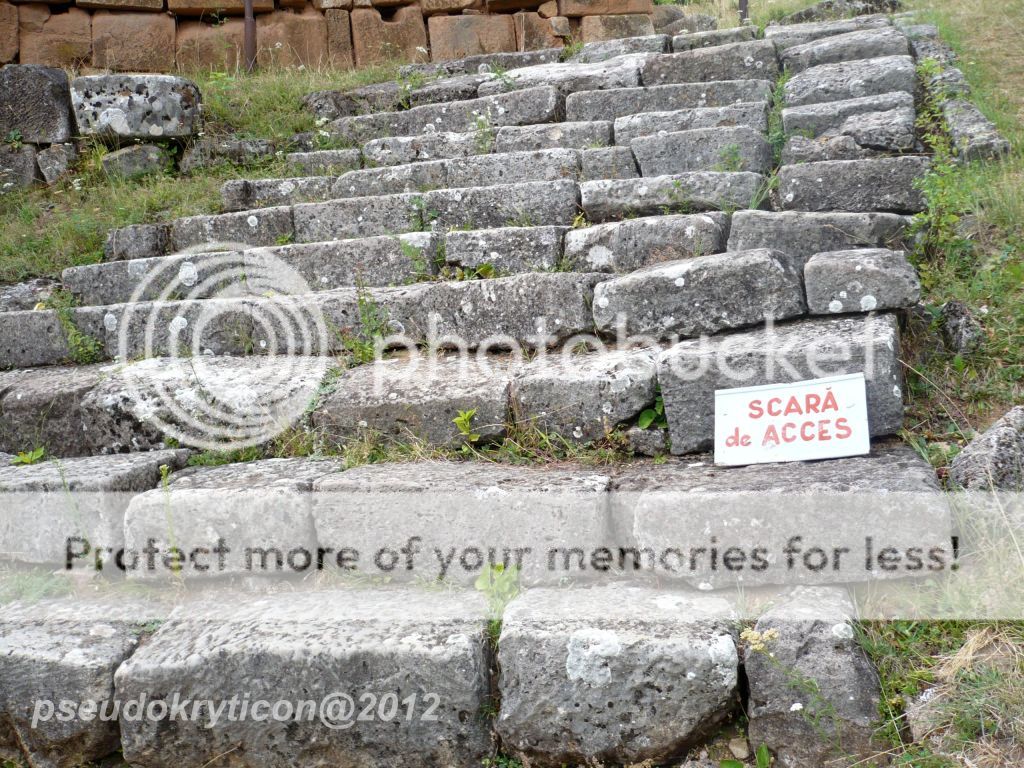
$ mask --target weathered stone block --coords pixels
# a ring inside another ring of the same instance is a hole
[[[506,227],[486,230],[452,231],[446,236],[445,259],[447,264],[464,268],[470,271],[488,265],[500,275],[524,272],[552,270],[561,264],[563,240],[569,228],[558,226],[542,227]]]
[[[805,70],[789,79],[785,86],[785,102],[790,107],[817,103],[838,101],[902,91],[913,94],[916,83],[916,73],[913,60],[910,56],[888,56],[873,59],[826,64]]]
[[[663,353],[659,360],[659,377],[671,434],[673,454],[685,454],[710,448],[713,442],[714,390],[802,380],[862,371],[866,376],[869,428],[873,436],[892,434],[901,429],[903,418],[902,384],[897,321],[892,315],[883,315],[801,321],[780,326],[725,336],[707,341],[683,341]]]
[[[572,180],[540,182],[524,182],[519,184],[458,189],[441,189],[423,194],[423,214],[425,223],[432,228],[487,228],[505,226],[571,225],[579,211],[578,187]]]
[[[415,355],[407,359],[381,360],[346,371],[337,380],[332,392],[322,399],[313,414],[313,423],[328,439],[341,442],[367,436],[398,441],[420,439],[431,445],[456,445],[467,441],[454,422],[459,413],[476,409],[471,428],[483,441],[491,441],[505,434],[508,416],[508,389],[512,374],[508,363],[501,360],[483,363],[470,359],[432,359]]]
[[[393,194],[370,198],[349,198],[323,203],[297,204],[293,208],[295,242],[308,243],[340,239],[371,237],[398,232],[420,231],[425,228],[421,217],[423,208],[422,197],[409,194]]]
[[[157,173],[167,170],[171,162],[169,157],[161,147],[155,145],[139,144],[134,144],[125,148],[108,153],[103,156],[101,162],[103,169],[108,175],[126,178],[134,178]]]
[[[251,165],[261,160],[271,157],[275,151],[275,144],[269,140],[253,139],[229,139],[203,138],[194,143],[186,149],[179,162],[179,170],[185,174],[199,168],[208,167],[223,163],[229,163],[239,166]]]
[[[444,169],[445,182],[443,186],[452,187],[482,187],[503,184],[555,181],[568,179],[575,180],[579,178],[580,170],[579,151],[571,149],[554,148],[537,150],[490,154],[439,161]],[[574,198],[575,190],[568,192]]]
[[[653,36],[655,31],[649,15],[645,14],[617,14],[613,15],[590,15],[582,17],[581,26],[581,34],[584,44],[588,43],[638,37]],[[664,42],[660,40],[661,44],[658,54],[664,51]]]
[[[314,516],[319,537],[322,542],[342,542],[369,558],[383,547],[393,548],[396,529],[403,537],[419,537],[419,552],[408,569],[404,563],[386,572],[395,581],[417,580],[461,584],[475,580],[491,562],[517,567],[522,584],[557,583],[563,573],[547,569],[547,548],[568,542],[589,547],[600,546],[606,539],[608,477],[596,471],[572,467],[560,468],[442,461],[438,462],[364,466],[317,480]],[[362,568],[374,569],[369,562]]]
[[[757,40],[746,42],[734,43],[707,48],[700,48],[650,59],[643,67],[641,74],[642,82],[646,87],[674,83],[695,83],[726,80],[770,80],[778,76],[780,70],[774,45],[768,41]]]
[[[16,6],[6,2],[0,2],[0,64],[5,64],[14,61],[17,57],[19,46],[18,31],[18,11]]]
[[[772,248],[783,252],[801,264],[816,253],[848,250],[854,248],[899,248],[902,244],[903,234],[910,221],[907,217],[883,213],[826,213],[738,211],[732,216],[727,250],[734,251],[761,248]]]
[[[209,69],[227,71],[234,71],[245,67],[243,55],[244,27],[243,19],[229,18],[218,24],[209,24],[203,21],[192,21],[180,17],[177,21],[176,48],[176,56],[177,66],[186,71],[196,69]]]
[[[10,65],[0,69],[0,132],[5,138],[16,131],[24,142],[38,144],[67,142],[72,135],[71,112],[67,75],[60,69],[29,65],[18,66]]]
[[[642,176],[653,177],[696,171],[744,172],[767,173],[773,166],[772,150],[762,133],[747,127],[722,127],[697,129],[639,137],[632,140],[629,145],[637,159]]]
[[[328,49],[328,27],[325,15],[309,6],[305,6],[300,13],[283,10],[257,17],[257,42],[258,46],[257,61],[261,66],[272,66],[317,68],[326,66],[330,60]]]
[[[795,73],[820,65],[841,62],[870,59],[888,56],[906,56],[911,54],[908,40],[903,32],[888,26],[876,29],[856,31],[826,38],[787,48],[780,55],[783,66]]]
[[[71,170],[78,158],[78,152],[76,146],[70,142],[62,144],[54,144],[38,153],[36,161],[44,181],[52,185],[62,178]]]
[[[513,414],[520,423],[558,434],[570,441],[585,443],[603,438],[618,426],[634,420],[644,409],[653,405],[656,395],[656,368],[652,351],[614,351],[591,354],[574,354],[569,350],[558,354],[542,357],[524,366],[513,378],[510,393]]]
[[[566,119],[572,121],[603,120],[613,120],[623,116],[641,113],[724,106],[742,102],[767,101],[771,92],[771,83],[766,80],[742,80],[702,83],[684,83],[662,86],[586,91],[569,94],[566,98]]]
[[[67,344],[64,332],[55,311],[28,311],[21,311],[0,313],[0,370],[21,368],[42,365],[55,365],[70,359],[70,350]]]
[[[942,109],[955,149],[962,160],[967,161],[995,159],[1009,154],[1011,148],[1009,142],[999,134],[998,130],[974,104],[960,99],[951,99],[943,103]]]
[[[764,250],[710,255],[653,265],[599,284],[595,287],[594,318],[598,329],[610,332],[623,327],[627,333],[657,338],[690,337],[800,316],[806,312],[800,276],[783,253]]]
[[[815,211],[841,210],[850,211],[883,211],[913,213],[924,209],[926,204],[922,193],[916,186],[916,181],[924,176],[930,168],[930,161],[928,157],[907,156],[903,157],[813,163],[782,167],[779,172],[779,195],[784,209]]]
[[[447,176],[446,161],[432,161],[399,166],[392,166],[380,168],[369,168],[351,171],[342,175],[331,186],[326,199],[352,197],[367,197],[403,193],[424,192],[428,190],[446,186]]]
[[[116,599],[84,600],[78,598],[48,599],[34,604],[14,603],[0,611],[0,676],[6,683],[0,691],[0,710],[5,716],[5,726],[0,732],[0,751],[36,766],[67,766],[91,762],[105,757],[119,748],[118,721],[97,717],[52,718],[34,723],[37,702],[95,702],[99,705],[114,698],[114,673],[139,645],[147,622],[163,620],[168,610],[147,601],[122,596]]]
[[[469,133],[446,132],[436,132],[413,136],[386,137],[372,140],[364,144],[362,151],[368,165],[371,164],[388,166],[439,159],[447,159],[491,152],[495,138],[486,132],[474,131]]]
[[[169,11],[176,16],[207,16],[216,11],[232,15],[240,15],[244,13],[244,0],[167,0]],[[254,0],[254,12],[260,14],[273,12],[274,4],[268,0]]]
[[[94,67],[118,71],[161,72],[173,71],[175,66],[175,22],[173,17],[164,14],[146,13],[113,13],[106,11],[98,11],[92,15],[92,62]]]
[[[166,253],[170,245],[170,227],[165,224],[145,224],[141,225],[133,225],[113,230],[108,234],[104,247],[104,261],[111,261],[154,257]]]
[[[354,52],[349,10],[331,8],[324,10],[327,26],[327,41],[328,59],[333,67],[344,69],[352,69],[355,65]]]
[[[659,25],[655,17],[655,28],[660,32],[674,37],[680,35],[698,32],[712,31],[717,29],[718,21],[717,16],[703,13],[688,14],[684,12],[682,16],[665,25]],[[655,16],[658,12],[660,6],[656,6]]]
[[[564,62],[525,68],[506,73],[502,78],[491,80],[480,85],[479,92],[481,96],[540,86],[553,86],[563,95],[598,89],[625,88],[639,85],[639,65],[648,55],[636,54],[590,64]]]
[[[164,9],[163,0],[79,0],[76,5],[83,8],[122,11],[143,11],[158,12]]]
[[[328,727],[317,718],[292,720],[275,728],[251,718],[224,718],[216,726],[195,719],[169,730],[150,718],[122,724],[122,742],[126,761],[165,768],[178,761],[200,765],[244,742],[246,749],[233,757],[241,768],[254,768],[279,760],[291,763],[355,761],[379,766],[412,760],[426,764],[475,764],[492,748],[485,722],[468,714],[478,712],[487,700],[486,613],[483,598],[473,594],[423,590],[381,590],[293,593],[254,599],[227,598],[180,609],[114,675],[117,698],[128,701],[155,690],[186,700],[217,700],[227,691],[246,691],[253,700],[279,701],[283,691],[296,691],[299,698],[321,703],[340,691],[354,698],[386,689],[401,701],[416,695],[417,706],[430,706],[421,697],[428,691],[439,697],[434,719],[381,719],[347,728]],[[255,657],[262,659],[256,674],[251,666]]]
[[[672,52],[681,52],[700,48],[711,47],[733,43],[750,41],[756,39],[756,28],[752,26],[742,26],[729,29],[692,32],[674,36],[672,40]]]
[[[724,208],[749,208],[756,198],[763,183],[760,175],[752,173],[693,172],[669,176],[582,182],[580,186],[582,206],[589,220],[598,222],[637,216],[662,214],[667,212],[695,210],[718,210]]]
[[[431,50],[432,61],[443,61],[463,58],[467,56],[516,50],[516,37],[512,17],[508,15],[464,15],[460,16],[431,16],[428,20],[428,28]]]
[[[592,121],[588,122],[565,122],[548,125],[506,126],[499,129],[496,135],[494,149],[495,153],[501,153],[559,148],[570,148],[583,149],[607,146],[612,143],[612,123],[605,121]]]
[[[968,490],[983,491],[999,490],[1017,492],[1024,490],[1024,407],[1017,406],[1009,411],[982,434],[973,440],[952,460],[951,473],[953,480],[960,486]]]
[[[46,278],[36,278],[0,288],[0,311],[4,312],[33,309],[37,304],[48,301],[61,284],[57,281]]]
[[[811,314],[830,314],[904,308],[912,306],[920,299],[920,283],[915,268],[909,263],[904,252],[884,249],[865,249],[816,254],[807,261],[804,270],[808,307]]]
[[[628,146],[633,138],[668,132],[668,133],[698,129],[723,128],[738,126],[748,127],[763,134],[767,132],[767,116],[768,106],[766,101],[740,103],[724,107],[698,108],[669,111],[650,112],[624,116],[614,120],[615,143]]]
[[[125,75],[99,75],[78,77],[71,82],[71,98],[79,131],[82,135],[146,140],[180,138],[191,136],[199,130],[201,117],[201,98],[198,88],[190,81],[170,75]]]
[[[669,51],[670,39],[667,35],[658,35],[648,33],[642,36],[619,38],[612,38],[585,43],[580,51],[572,57],[570,61],[585,63],[592,63],[630,54],[660,54]],[[588,17],[582,20],[581,27],[585,29],[590,18],[589,26],[596,26],[599,19],[613,19],[617,17]],[[604,23],[602,30],[610,31],[616,25],[609,23]]]
[[[267,246],[277,244],[281,238],[289,237],[293,234],[291,208],[282,207],[215,215],[186,217],[175,220],[171,225],[170,246],[174,252],[187,249],[206,250],[240,250],[240,246]]]
[[[558,0],[558,15],[569,17],[578,17],[613,14],[652,14],[654,6],[650,0]]]
[[[525,12],[520,12],[513,15],[517,51],[541,50],[561,45],[562,41],[555,33],[555,29],[550,20],[537,13]]]
[[[506,749],[536,765],[662,762],[678,755],[723,719],[733,707],[738,678],[738,654],[729,621],[731,613],[729,603],[719,598],[633,587],[615,586],[585,589],[533,589],[516,599],[506,609],[499,646],[501,706],[495,726]]]
[[[566,234],[564,260],[567,267],[580,271],[626,273],[658,263],[724,251],[728,221],[724,213],[653,216],[595,225],[570,231]]]
[[[781,766],[824,765],[841,755],[841,760],[874,764],[885,747],[875,734],[881,694],[877,672],[856,638],[855,610],[845,588],[798,588],[781,604],[774,607],[759,619],[754,629],[763,638],[766,632],[779,637],[766,641],[760,651],[748,647],[744,661],[750,683],[750,738],[753,743],[764,744],[775,753]],[[793,691],[792,678],[813,682],[819,694],[811,697]]]
[[[88,12],[78,8],[71,8],[63,13],[52,13],[47,5],[19,5],[19,61],[23,64],[37,64],[65,68],[75,68],[88,65],[91,61],[91,18]]]
[[[16,149],[4,144],[0,149],[0,195],[10,191],[29,188],[37,178],[37,153],[35,147],[31,145],[24,145]]]
[[[781,165],[794,165],[802,163],[823,162],[838,160],[856,160],[868,158],[877,154],[874,150],[864,148],[857,144],[852,136],[840,136],[811,139],[800,136],[793,136],[787,139],[782,151],[781,160]]]
[[[124,514],[133,493],[154,488],[160,483],[162,464],[173,470],[185,465],[187,451],[157,451],[153,452],[65,459],[25,467],[17,466],[0,467],[0,487],[4,500],[0,507],[0,544],[5,557],[26,563],[65,565],[69,540],[78,537],[85,541],[81,548],[113,547],[115,552],[124,542]],[[84,562],[86,571],[94,561],[91,554]],[[74,564],[81,569],[83,560]]]
[[[333,189],[337,182],[337,178],[332,176],[311,176],[304,177],[277,179],[236,179],[225,182],[221,188],[222,209],[227,212],[233,212],[312,201],[328,200],[335,196]],[[342,194],[337,196],[345,197],[350,195]]]
[[[866,29],[882,29],[891,26],[891,22],[886,16],[871,16],[824,22],[795,24],[770,24],[765,28],[764,37],[775,43],[780,51],[799,45],[809,43],[816,40]]]
[[[885,112],[893,110],[909,110],[913,115],[914,109],[914,97],[910,92],[897,91],[876,95],[784,108],[781,113],[784,131],[788,134],[800,133],[815,136],[838,135],[849,118],[868,113]]]
[[[427,59],[427,31],[420,8],[416,5],[399,7],[390,19],[384,20],[377,9],[356,7],[352,10],[351,17],[353,46],[356,65],[360,67],[396,60],[403,61],[422,61]]]
[[[625,179],[638,178],[640,175],[633,152],[627,147],[608,147],[583,150],[581,154],[581,181],[587,181],[613,179]]]

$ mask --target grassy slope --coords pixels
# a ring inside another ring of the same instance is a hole
[[[112,180],[103,172],[99,161],[106,149],[96,144],[88,149],[76,175],[52,189],[41,188],[0,196],[0,285],[38,276],[58,277],[64,267],[99,262],[108,230],[133,223],[167,220],[180,216],[216,212],[219,207],[219,191],[222,181],[259,172],[265,175],[279,175],[288,171],[282,157],[266,162],[257,169],[239,169],[224,165],[186,178],[160,174],[136,181]],[[301,108],[301,98],[314,90],[333,88],[344,89],[395,78],[396,66],[383,66],[352,72],[320,72],[293,69],[264,71],[252,76],[205,72],[190,75],[203,92],[207,134],[286,140],[296,133],[315,129],[313,116]]]

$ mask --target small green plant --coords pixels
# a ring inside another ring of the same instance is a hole
[[[514,80],[503,67],[496,66],[492,66],[492,73],[495,79],[501,86],[504,91],[513,90],[515,84]]]
[[[564,62],[573,58],[583,51],[583,41],[570,38],[560,53],[560,60]]]
[[[522,763],[518,760],[502,755],[498,755],[492,758],[485,758],[482,763],[482,768],[523,768]]]
[[[785,105],[785,87],[791,76],[790,70],[785,70],[775,85],[771,100],[771,108],[768,118],[768,141],[772,148],[775,165],[778,166],[781,162],[782,153],[787,137],[783,126],[782,111]]]
[[[480,114],[475,118],[474,125],[476,133],[475,141],[478,154],[486,154],[490,152],[494,144],[495,138],[495,132],[490,119],[488,115]]]
[[[414,231],[429,232],[432,228],[433,223],[439,218],[439,212],[433,209],[428,208],[425,198],[421,195],[417,195],[410,200],[414,211],[414,219],[411,223]]]
[[[714,170],[721,172],[739,172],[744,170],[745,163],[740,146],[734,143],[722,148],[719,153],[719,162],[714,166]]]
[[[350,365],[360,365],[372,362],[378,357],[377,341],[387,335],[389,326],[387,311],[379,305],[361,283],[357,285],[357,305],[359,317],[358,329],[354,332],[346,329],[340,333],[341,343],[349,358]]]
[[[668,429],[668,424],[665,409],[663,397],[659,392],[656,397],[653,407],[643,410],[640,414],[637,421],[637,425],[641,430],[654,429]]]
[[[278,236],[275,241],[276,245],[281,246],[289,245],[294,243],[294,233],[285,233]]]
[[[755,751],[755,762],[756,768],[769,768],[772,764],[772,757],[768,748],[765,744],[761,744]]]
[[[474,584],[475,588],[483,594],[487,600],[489,624],[488,631],[492,642],[496,647],[501,631],[502,618],[506,605],[517,596],[520,590],[518,569],[514,567],[507,567],[502,563],[488,565],[477,578]]]
[[[6,136],[5,141],[12,149],[19,150],[23,144],[23,135],[19,129],[13,129]]]
[[[481,439],[481,434],[474,432],[472,423],[477,413],[477,409],[460,410],[453,421],[461,436],[470,444],[477,442]]]
[[[70,292],[59,290],[54,292],[46,302],[46,306],[55,311],[67,344],[70,358],[73,362],[82,365],[100,362],[104,357],[104,350],[102,342],[83,332],[77,327],[74,317],[74,310],[78,302]]]
[[[45,453],[45,448],[40,446],[30,451],[19,452],[11,461],[11,465],[32,465],[40,463],[44,459]]]

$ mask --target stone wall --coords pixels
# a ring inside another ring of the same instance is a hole
[[[443,61],[479,54],[559,47],[570,41],[585,42],[653,34],[682,16],[681,10],[657,11],[650,0],[355,0],[255,0],[259,63],[350,68],[388,61]],[[242,65],[243,0],[76,0],[72,3],[52,4],[0,0],[0,64],[13,62],[85,69],[161,72],[212,68],[230,70]]]

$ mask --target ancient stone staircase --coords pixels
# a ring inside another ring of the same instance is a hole
[[[948,546],[950,523],[932,471],[911,449],[891,440],[904,420],[898,312],[918,300],[917,275],[900,249],[910,216],[925,205],[916,183],[930,167],[915,134],[915,41],[885,16],[829,23],[735,30],[584,46],[580,60],[458,74],[404,95],[404,109],[337,116],[324,128],[360,146],[303,155],[308,168],[348,168],[339,174],[227,182],[223,213],[113,231],[104,263],[67,269],[62,278],[77,307],[0,315],[0,451],[45,447],[60,462],[0,469],[0,486],[33,504],[8,506],[0,525],[6,557],[27,564],[60,565],[67,535],[117,548],[195,551],[223,537],[235,550],[219,571],[186,571],[190,585],[231,582],[242,592],[204,594],[176,606],[172,594],[4,609],[0,626],[0,744],[39,765],[69,765],[121,748],[131,765],[476,765],[497,745],[536,764],[665,761],[696,743],[735,709],[742,685],[735,587],[781,586],[792,645],[817,637],[821,624],[804,622],[808,603],[828,613],[839,675],[863,677],[863,688],[843,702],[835,727],[858,758],[867,757],[877,692],[855,646],[843,590],[785,592],[789,586],[905,576],[906,570],[805,574],[698,566],[631,570],[594,552],[664,551],[696,534],[739,546],[761,529],[780,550],[791,534],[854,541],[883,526],[895,547]],[[808,464],[719,469],[705,453],[712,445],[714,390],[734,385],[740,367],[751,385],[865,371],[873,455]],[[682,455],[609,467],[502,466],[478,461],[383,464],[347,469],[335,459],[272,459],[224,467],[183,469],[189,446],[271,439],[270,426],[298,423],[336,446],[376,437],[448,448],[498,441],[518,424],[582,445],[622,430],[637,453]],[[333,692],[437,696],[436,720],[373,718],[352,728],[312,723],[222,722],[214,726],[121,720],[28,725],[41,690],[66,698],[282,698],[322,699]],[[510,545],[580,548],[582,566],[554,571],[528,559],[519,571],[527,591],[505,607],[499,638],[491,636],[498,613],[467,585]],[[348,581],[340,544],[365,557],[414,542],[424,553],[461,551],[444,572],[452,589],[424,588],[441,573],[392,563],[366,582]],[[240,553],[283,543],[327,560],[311,591],[306,567],[252,577]],[[871,491],[929,500],[904,520],[895,506],[854,516],[845,504],[821,505],[820,497]],[[780,709],[773,673],[748,662],[744,679],[764,711],[764,736],[800,712]],[[825,753],[781,736],[769,745],[778,754],[824,765]],[[394,351],[383,361],[339,367],[354,342]],[[637,428],[637,418],[661,401],[668,430]],[[128,582],[181,580],[160,567],[127,572]],[[62,488],[98,499],[69,511]],[[346,98],[319,95],[336,112]]]

